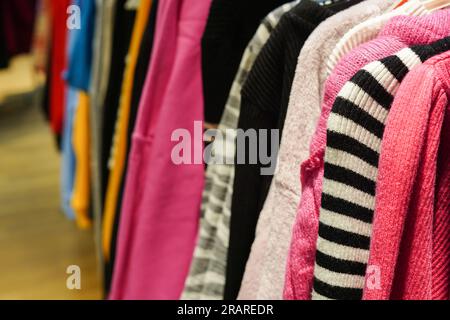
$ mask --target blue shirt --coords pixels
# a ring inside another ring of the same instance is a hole
[[[95,27],[95,20],[96,8],[95,1],[91,0],[77,0],[73,3],[79,6],[81,15],[81,29],[70,31],[74,36],[73,45],[70,49],[69,56],[70,54],[69,66],[66,78],[69,85],[75,88],[88,92],[90,84],[91,72],[93,53],[93,42]]]

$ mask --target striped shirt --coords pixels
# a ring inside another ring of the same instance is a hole
[[[233,192],[234,172],[234,165],[224,164],[213,164],[208,167],[206,175],[206,183],[203,198],[199,237],[190,271],[182,297],[185,300],[203,300],[223,299],[225,280],[226,262],[228,250],[231,209],[231,201]],[[236,131],[240,114],[241,98],[241,89],[259,53],[269,38],[271,33],[283,15],[292,9],[300,1],[295,1],[284,5],[271,13],[265,18],[247,48],[243,56],[239,70],[235,78],[221,122],[218,128],[222,133],[225,139],[225,146],[220,148],[213,148],[216,159],[226,159],[225,163],[234,163],[236,146]]]
[[[396,54],[371,63],[355,74],[351,80],[345,84],[335,101],[328,123],[327,134],[327,145],[325,153],[325,171],[323,185],[314,279],[313,299],[333,299],[356,300],[362,299],[369,253],[375,202],[376,183],[382,138],[389,111],[401,82],[410,70],[432,57],[450,49],[450,38],[445,38],[430,45],[415,46],[401,50]]]

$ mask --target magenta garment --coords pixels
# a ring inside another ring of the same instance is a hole
[[[389,115],[383,140],[379,168],[379,177],[377,183],[376,205],[369,264],[380,267],[381,283],[380,288],[364,290],[364,300],[448,300],[450,283],[450,132],[450,107],[450,52],[445,52],[411,71],[403,81],[396,96]]]
[[[211,0],[166,0],[160,2],[158,7],[154,49],[142,97],[132,143],[118,238],[117,255],[110,299],[172,300],[180,298],[189,269],[197,236],[202,191],[204,184],[204,168],[202,164],[177,166],[172,162],[171,155],[176,142],[171,142],[171,137],[174,130],[184,128],[194,137],[194,121],[203,121],[203,98],[201,72],[201,38],[205,27]],[[204,145],[200,142],[195,144],[196,152],[202,152]]]
[[[3,24],[3,30],[7,48],[10,56],[29,52],[31,48],[35,17],[37,8],[36,7],[36,0],[0,0],[0,13],[2,16],[0,20]]]
[[[294,226],[287,266],[285,283],[284,298],[288,300],[307,300],[311,299],[317,238],[319,225],[319,215],[321,204],[322,185],[324,173],[324,155],[326,146],[327,130],[327,123],[330,112],[337,95],[347,81],[358,71],[369,63],[391,55],[406,47],[413,45],[427,44],[445,37],[448,33],[446,24],[442,24],[440,19],[435,18],[442,15],[448,15],[450,11],[446,10],[422,17],[399,16],[392,19],[387,23],[376,39],[364,44],[347,54],[337,65],[325,84],[325,92],[321,115],[316,132],[312,139],[309,159],[302,164],[301,171],[302,195]]]

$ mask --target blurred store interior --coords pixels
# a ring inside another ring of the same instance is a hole
[[[12,56],[7,67],[0,70],[0,238],[0,253],[2,262],[0,266],[0,299],[101,299],[101,287],[95,248],[95,243],[92,230],[81,230],[61,213],[60,196],[60,155],[58,151],[58,145],[41,109],[42,90],[45,79],[36,71],[32,54],[26,53]],[[71,266],[79,266],[81,273],[81,289],[68,289],[67,280],[70,276],[66,270]]]

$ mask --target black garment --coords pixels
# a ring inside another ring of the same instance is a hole
[[[50,123],[50,89],[52,81],[51,63],[50,62],[51,58],[48,54],[45,73],[46,74],[45,81],[45,82],[42,89],[43,93],[41,98],[39,102],[40,104],[41,109],[45,117],[46,121]],[[51,46],[48,51],[51,52]],[[50,41],[50,47],[52,42],[53,41]]]
[[[127,136],[127,154],[128,156],[131,146],[131,142],[139,107],[142,91],[144,86],[152,52],[154,33],[156,25],[156,17],[158,4],[158,0],[153,0],[151,11],[149,18],[141,44],[133,82],[133,86],[131,104],[129,124]],[[118,231],[121,213],[122,202],[125,183],[126,170],[128,162],[128,157],[124,167],[125,168],[120,187],[116,208],[113,231],[111,243],[111,260],[105,265],[105,292],[109,292],[111,284],[114,267]]]
[[[334,0],[330,3],[326,2],[326,4],[324,3],[321,5],[332,11],[337,12],[344,10],[348,8],[361,2],[363,1],[361,0]],[[324,0],[321,2],[326,1]]]
[[[113,140],[118,111],[125,66],[126,66],[126,58],[129,48],[136,14],[136,10],[129,10],[125,9],[125,4],[128,0],[119,0],[116,7],[112,49],[109,81],[104,103],[102,110],[104,110],[103,119],[102,135],[101,158],[102,194],[102,202],[104,201],[108,183],[109,173],[108,164],[111,153],[112,142]]]
[[[323,6],[327,7],[329,9],[335,9],[340,7],[343,8],[342,10],[356,3],[352,0],[315,0],[316,3]]]
[[[234,78],[238,70],[241,59],[246,47],[254,35],[262,20],[267,14],[284,3],[290,2],[290,0],[258,0],[256,5],[254,1],[232,0],[213,0],[211,6],[208,20],[202,41],[202,68],[205,108],[205,121],[214,124],[219,123],[225,107],[231,88]]]
[[[109,171],[108,164],[110,157],[118,111],[120,100],[121,90],[126,63],[126,57],[128,53],[132,35],[136,14],[136,10],[126,10],[125,5],[127,0],[118,0],[115,10],[113,37],[109,81],[104,103],[103,108],[104,111],[103,116],[101,159],[100,167],[102,179],[101,183],[102,189],[101,200],[103,204],[105,198],[109,176]],[[104,283],[105,293],[109,293],[112,277],[112,269],[115,259],[111,259],[109,263],[105,261],[104,272]]]
[[[1,39],[0,42],[0,69],[4,69],[8,67],[9,62],[9,58],[5,47],[2,44]]]
[[[245,130],[252,129],[279,129],[281,138],[289,101],[290,94],[299,55],[305,41],[318,25],[333,14],[334,12],[310,0],[302,0],[297,6],[283,16],[260,53],[242,89],[241,111],[238,128]],[[225,299],[230,301],[237,298],[245,268],[255,236],[256,225],[268,193],[274,175],[261,175],[261,168],[266,167],[260,163],[250,165],[248,158],[245,165],[236,164],[234,187],[232,202],[230,229],[230,239],[226,275]],[[270,135],[266,147],[270,155]],[[246,142],[245,151],[252,147]],[[258,148],[261,141],[258,139]]]
[[[8,67],[9,61],[9,56],[7,48],[6,41],[5,33],[3,25],[3,15],[0,14],[0,69],[3,69]]]

